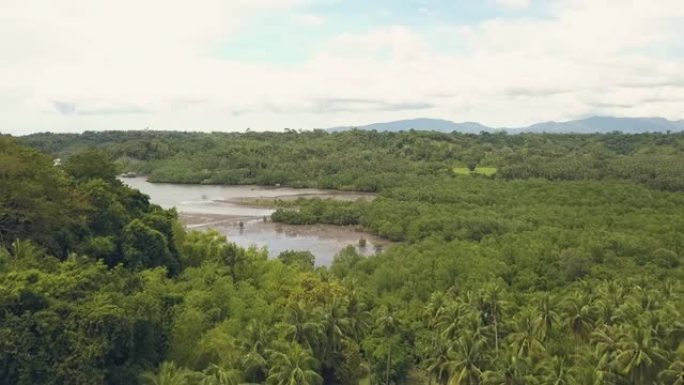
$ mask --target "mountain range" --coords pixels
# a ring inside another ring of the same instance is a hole
[[[412,129],[430,131],[472,133],[505,131],[511,133],[606,133],[619,131],[625,133],[664,132],[684,132],[684,120],[672,121],[662,118],[632,118],[595,116],[588,118],[563,122],[543,122],[524,127],[508,128],[489,127],[475,122],[466,122],[458,123],[448,120],[423,118],[371,124],[360,126],[347,126],[328,128],[329,132],[337,132],[352,129],[384,131],[394,132],[407,131]]]

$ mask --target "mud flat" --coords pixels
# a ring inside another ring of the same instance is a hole
[[[362,255],[371,255],[389,246],[390,242],[361,231],[354,227],[323,225],[304,225],[298,226],[274,223],[267,219],[275,210],[267,205],[269,201],[280,200],[295,200],[301,198],[314,198],[344,200],[371,200],[375,198],[375,194],[329,190],[307,189],[297,189],[282,187],[193,185],[162,183],[148,183],[144,177],[122,178],[123,182],[149,195],[152,202],[167,208],[175,207],[179,212],[181,221],[188,229],[199,230],[212,228],[226,235],[230,241],[245,247],[254,246],[268,248],[270,256],[275,257],[281,252],[287,250],[307,250],[316,255],[316,265],[329,265],[336,254],[344,248],[351,245]],[[361,239],[365,239],[366,247],[358,246]]]

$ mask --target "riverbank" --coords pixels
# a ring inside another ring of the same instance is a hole
[[[329,265],[337,254],[347,246],[353,246],[360,255],[372,255],[389,246],[391,242],[362,231],[359,227],[324,225],[290,225],[271,222],[270,217],[279,202],[291,202],[301,199],[317,198],[350,201],[359,199],[370,200],[375,199],[375,194],[328,190],[304,189],[296,189],[285,187],[192,185],[180,185],[164,183],[150,183],[141,177],[121,179],[123,182],[149,195],[152,202],[167,208],[175,207],[184,226],[191,230],[214,229],[227,236],[230,241],[244,247],[254,246],[268,248],[270,257],[275,257],[283,251],[290,250],[308,250],[316,257],[316,264],[320,266]]]

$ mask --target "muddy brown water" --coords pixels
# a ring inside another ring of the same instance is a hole
[[[290,199],[316,197],[324,199],[351,200],[362,199],[369,200],[374,198],[374,194],[314,189],[296,189],[284,187],[195,185],[148,182],[142,177],[120,179],[126,184],[150,196],[151,201],[165,208],[176,207],[185,226],[189,229],[204,229],[213,228],[225,235],[232,242],[244,247],[254,246],[267,248],[271,257],[275,257],[284,250],[309,250],[316,258],[316,265],[329,266],[335,255],[344,248],[350,245],[363,255],[371,255],[388,246],[389,242],[351,227],[320,225],[303,225],[299,226],[280,224],[264,220],[274,212],[274,208],[251,206],[242,202],[257,199]],[[366,247],[360,247],[358,241],[363,238],[367,241]]]

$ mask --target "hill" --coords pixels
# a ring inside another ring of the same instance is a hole
[[[512,133],[528,132],[533,133],[600,133],[621,132],[625,133],[668,132],[684,132],[684,120],[672,121],[662,118],[628,118],[595,116],[590,118],[561,122],[547,122],[537,123],[526,127],[510,128],[497,128],[486,126],[476,122],[468,122],[458,123],[448,120],[423,118],[371,124],[355,127],[351,126],[335,127],[327,130],[331,132],[345,131],[354,128],[362,130],[375,130],[381,132],[394,132],[415,130],[470,133],[491,132],[502,130]]]
[[[358,127],[352,126],[346,126],[331,128],[327,130],[333,132],[337,132],[349,130],[354,128],[362,130],[373,130],[381,132],[393,132],[408,131],[412,129],[417,130],[429,131],[448,132],[479,133],[482,131],[494,131],[495,129],[473,122],[469,122],[457,123],[452,121],[441,119],[418,118],[418,119],[403,120],[381,123],[375,123]]]

